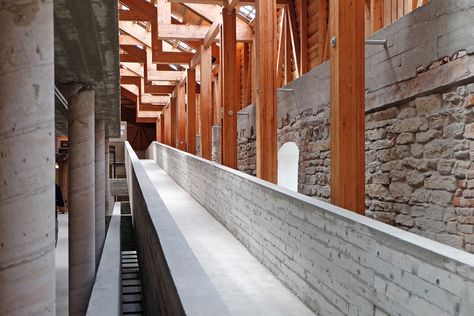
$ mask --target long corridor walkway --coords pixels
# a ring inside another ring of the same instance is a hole
[[[181,231],[194,254],[202,266],[232,315],[296,315],[301,316],[313,314],[295,295],[282,285],[270,271],[266,268],[222,225],[174,181],[167,174],[164,170],[153,161],[143,159],[142,163],[155,188]]]

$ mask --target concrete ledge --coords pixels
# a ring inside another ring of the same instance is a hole
[[[114,208],[106,238],[99,267],[96,276],[95,282],[89,303],[87,314],[88,316],[121,315],[121,295],[120,246],[120,202],[115,202]]]
[[[110,191],[112,196],[128,196],[127,179],[109,179],[110,181]]]
[[[128,184],[140,264],[142,274],[145,309],[147,315],[212,315],[221,316],[229,314],[219,295],[193,253],[160,197],[157,195],[156,191],[140,161],[130,145],[126,142],[126,164]],[[197,291],[195,285],[199,285]]]
[[[309,197],[288,190],[245,174],[155,142],[149,147],[148,154],[179,184],[214,216],[290,289],[318,315],[447,315],[470,316],[474,307],[474,255],[396,228]]]

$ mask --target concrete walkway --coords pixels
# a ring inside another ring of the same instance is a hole
[[[175,182],[153,161],[143,159],[142,163],[156,189],[184,236],[187,242],[217,290],[222,299],[233,315],[299,315],[314,315],[295,295],[282,285],[270,271],[266,268],[222,225],[216,220],[197,202]],[[199,284],[189,284],[199,290]]]
[[[59,227],[58,240],[55,259],[56,263],[56,316],[68,316],[68,213],[65,214],[59,214],[58,218],[59,222]]]

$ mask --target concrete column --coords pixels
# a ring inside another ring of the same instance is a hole
[[[94,115],[94,91],[83,89],[71,98],[69,105],[69,170],[70,174],[69,189],[69,304],[69,315],[85,315],[95,277],[95,155],[95,147],[94,142],[95,138]]]
[[[0,178],[0,315],[55,315],[55,268],[54,251],[55,229],[55,188],[54,99],[54,61],[53,2],[46,0],[25,2],[11,1],[3,2],[0,6]]]
[[[105,161],[105,127],[104,121],[101,120],[96,122],[95,135],[95,245],[96,267],[98,267],[105,238]]]
[[[106,216],[111,216],[112,214],[113,208],[114,202],[113,204],[113,199],[110,194],[110,182],[109,177],[110,179],[109,168],[110,159],[109,148],[109,139],[107,136],[105,143],[105,159],[104,163],[106,164],[104,165],[105,171],[105,198],[106,212]]]

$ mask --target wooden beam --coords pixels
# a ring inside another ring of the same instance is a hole
[[[365,103],[365,55],[364,0],[331,0],[330,5],[330,28],[331,38],[336,38],[336,46],[330,48],[330,56],[331,60],[330,67],[331,78],[330,87],[330,136],[331,152],[331,203],[361,214],[365,214]]]
[[[186,122],[187,126],[187,151],[192,154],[196,155],[196,73],[195,69],[187,69],[186,81],[187,109],[187,118]]]
[[[207,48],[212,45],[216,38],[219,33],[221,22],[221,20],[220,19],[216,19],[216,21],[214,21],[204,39],[203,44],[204,47]]]
[[[185,76],[185,72],[183,71],[148,71],[148,80],[153,81],[179,81]]]
[[[157,119],[156,122],[156,141],[162,143],[162,126],[163,122],[162,119],[162,115],[160,114]]]
[[[201,83],[201,91],[200,95],[201,99],[200,103],[201,139],[201,149],[202,157],[209,160],[212,160],[212,128],[211,130],[212,122],[212,50],[201,45],[201,60],[200,65],[201,77],[200,75]]]
[[[318,36],[318,40],[319,44],[318,46],[319,64],[320,64],[326,61],[326,54],[325,54],[327,43],[326,41],[328,29],[328,0],[319,0],[319,4],[318,8],[319,18],[318,27],[319,25]]]
[[[168,95],[172,93],[175,88],[175,86],[171,85],[157,85],[145,84],[144,91],[144,93],[150,94],[163,95]]]
[[[185,86],[186,85],[182,84],[177,86],[177,96],[176,100],[177,110],[177,148],[181,150],[185,151],[187,146],[186,137],[186,113],[185,90]]]
[[[155,20],[156,18],[156,7],[152,4],[149,2],[142,0],[120,0],[121,4],[122,3],[129,8],[133,10],[139,11],[141,14],[147,16],[149,20]]]
[[[172,97],[170,101],[170,143],[169,145],[176,148],[177,132],[177,101],[175,97]]]
[[[240,1],[238,0],[226,0],[227,2],[227,10],[231,10],[235,9],[237,5],[238,5]]]
[[[164,40],[171,40],[194,41],[203,41],[211,28],[209,26],[191,25],[185,25],[171,24],[169,25],[158,25],[158,38]],[[253,33],[247,32],[248,31],[243,32],[239,31],[237,34],[237,40],[240,42],[248,42],[252,41],[253,37]]]
[[[277,182],[277,123],[276,100],[276,45],[276,5],[274,1],[256,0],[257,18],[256,43],[257,92],[256,119],[256,130],[257,176],[262,179],[275,183]]]
[[[237,43],[236,36],[236,9],[229,10],[225,5],[222,10],[222,17],[223,21],[222,26],[221,60],[222,66],[222,93],[223,121],[222,132],[223,136],[221,140],[222,154],[221,160],[223,165],[236,169],[237,167],[237,113],[239,109],[240,84],[237,77],[240,71],[237,66],[236,53],[236,47]]]
[[[122,21],[148,21],[149,17],[148,16],[143,14],[139,11],[135,10],[119,10],[119,20]]]
[[[308,71],[308,47],[307,43],[308,37],[307,25],[308,21],[308,0],[300,0],[299,15],[300,39],[300,75],[302,75]]]

